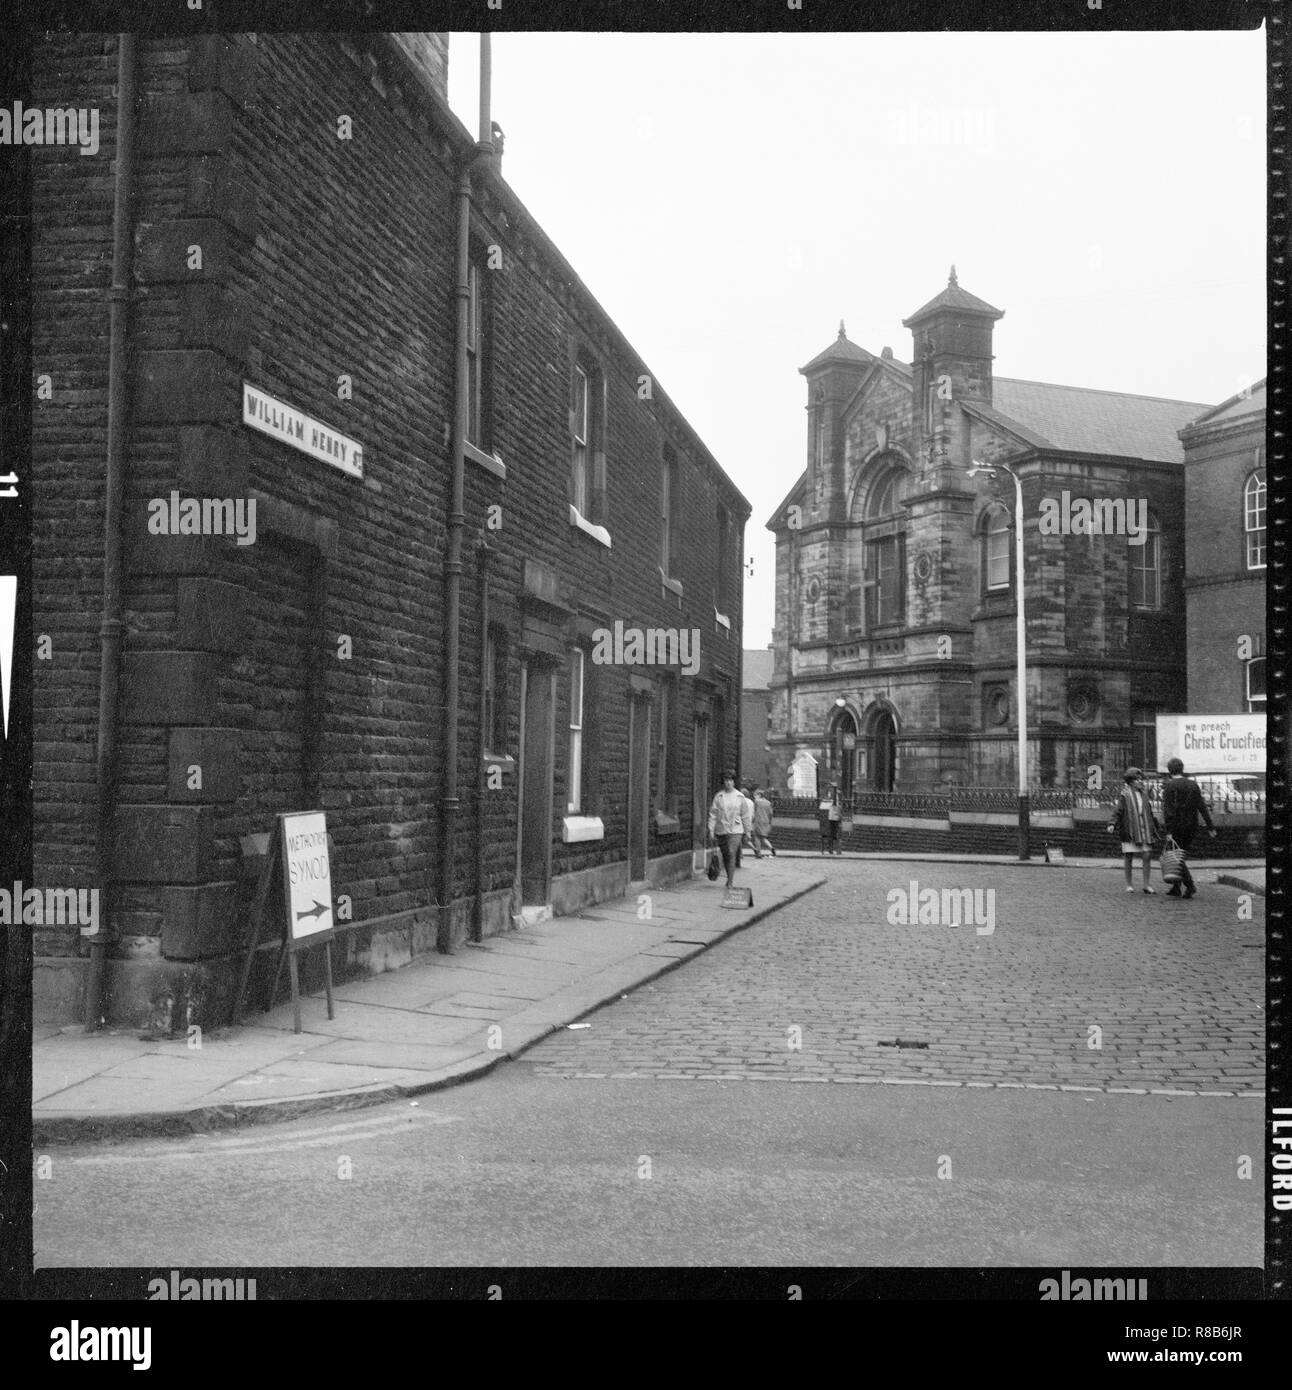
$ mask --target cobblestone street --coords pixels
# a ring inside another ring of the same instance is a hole
[[[837,860],[829,865],[830,883],[667,976],[538,1045],[521,1061],[541,1076],[678,1078],[1021,1087],[1072,1087],[1116,1091],[1251,1095],[1264,1089],[1264,900],[1201,878],[1197,899],[1184,901],[1141,893],[1126,894],[1120,870]],[[910,900],[912,879],[919,889],[981,890],[975,902],[992,908],[994,931],[982,935],[974,925],[894,925],[888,919],[892,890]],[[738,881],[758,892],[759,863],[748,862]],[[802,859],[804,875],[829,861]],[[1240,900],[1250,905],[1251,920],[1240,919]]]

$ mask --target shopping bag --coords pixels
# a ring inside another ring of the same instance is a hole
[[[710,854],[706,871],[707,877],[710,881],[714,881],[718,878],[721,871],[720,862],[720,854],[715,848]]]
[[[1184,854],[1172,837],[1167,835],[1161,856],[1161,870],[1164,881],[1169,884],[1176,884],[1182,880],[1183,872]]]

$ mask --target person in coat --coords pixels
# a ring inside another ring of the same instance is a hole
[[[721,853],[726,876],[726,887],[732,887],[739,849],[743,837],[750,832],[752,825],[751,805],[735,785],[735,773],[730,770],[724,774],[722,789],[713,797],[708,818],[708,832],[711,840],[715,840]]]
[[[737,869],[741,866],[743,849],[747,848],[754,849],[756,858],[761,858],[761,854],[753,840],[752,833],[752,823],[755,809],[752,784],[746,783],[741,786],[739,790],[745,802],[749,818],[747,823],[749,827],[742,837],[741,844],[737,847],[736,862]]]
[[[1173,757],[1166,763],[1170,778],[1163,791],[1163,820],[1166,832],[1175,840],[1181,852],[1182,868],[1181,881],[1167,889],[1167,896],[1192,898],[1197,890],[1185,857],[1197,830],[1200,816],[1211,838],[1216,838],[1217,833],[1199,786],[1184,775],[1184,766],[1181,758]]]
[[[839,845],[842,811],[837,784],[831,784],[829,796],[823,799],[819,806],[819,818],[822,843],[822,853],[842,854]]]
[[[1133,892],[1133,861],[1138,856],[1142,859],[1143,893],[1152,894],[1156,891],[1151,885],[1151,855],[1158,828],[1144,785],[1143,772],[1137,767],[1129,767],[1124,774],[1124,784],[1115,809],[1113,822],[1108,826],[1109,831],[1118,835],[1121,842],[1126,892]]]
[[[770,838],[773,816],[773,806],[762,788],[754,788],[753,839],[755,850],[759,855],[764,848],[774,857],[776,852]]]

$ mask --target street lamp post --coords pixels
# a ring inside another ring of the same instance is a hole
[[[967,471],[971,477],[981,473],[994,478],[998,469],[1013,478],[1016,498],[1015,519],[1016,652],[1016,677],[1018,724],[1018,748],[1017,752],[1018,788],[1019,858],[1023,862],[1030,859],[1030,801],[1028,792],[1027,745],[1026,639],[1023,538],[1023,500],[1021,482],[1017,474],[1004,463],[989,465],[974,461]]]

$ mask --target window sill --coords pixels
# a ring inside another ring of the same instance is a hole
[[[604,825],[600,817],[569,814],[562,819],[562,843],[604,840]]]
[[[662,585],[665,590],[674,594],[680,599],[683,597],[683,585],[681,581],[670,577],[666,574],[662,567],[659,567],[659,572]]]
[[[611,548],[612,544],[610,535],[607,529],[594,524],[584,518],[574,504],[569,503],[569,520],[570,524],[580,529],[607,548]]]
[[[731,625],[731,621],[729,616],[722,613],[715,606],[714,611],[715,631],[723,630],[730,637]]]
[[[506,479],[506,467],[498,453],[487,453],[468,441],[464,445],[464,456],[468,459],[492,474],[502,480]]]
[[[509,755],[494,754],[486,752],[482,755],[481,762],[487,768],[498,768],[505,774],[514,773],[516,766],[515,758]]]

